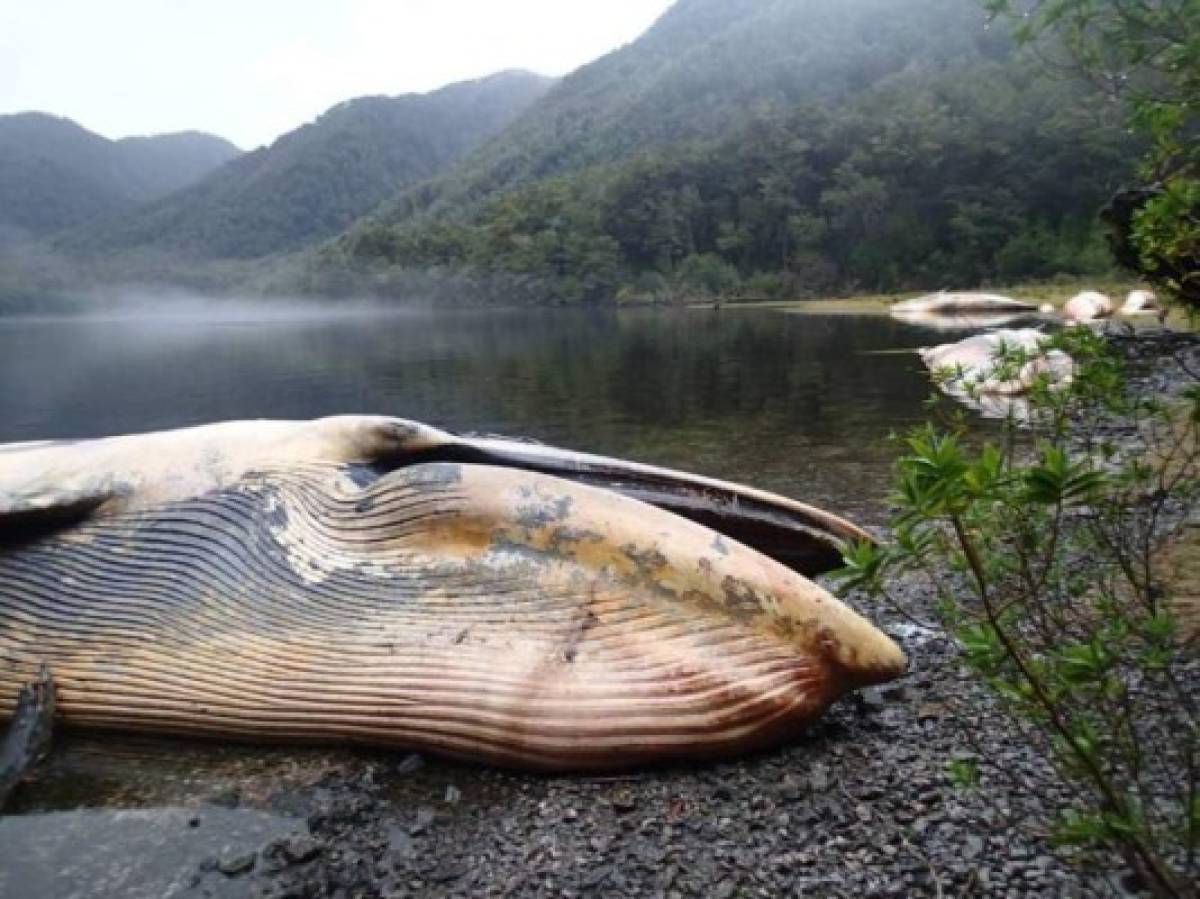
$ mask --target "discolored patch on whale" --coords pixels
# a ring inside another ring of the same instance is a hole
[[[361,489],[369,488],[379,480],[383,475],[387,473],[387,469],[375,464],[359,463],[352,463],[344,467],[345,474],[348,480],[357,487]]]
[[[721,581],[721,588],[728,610],[735,616],[742,620],[749,619],[763,614],[766,610],[765,603],[757,590],[750,583],[731,575],[726,575]]]
[[[645,547],[630,543],[620,547],[621,552],[632,562],[636,570],[643,576],[654,581],[656,573],[669,564],[667,557],[655,546]]]
[[[514,520],[516,524],[529,529],[543,528],[566,521],[570,516],[575,501],[570,496],[548,494],[536,487],[524,487],[517,491],[522,500],[515,510]]]
[[[462,464],[449,462],[432,462],[413,466],[402,470],[405,477],[405,483],[414,488],[445,488],[461,485],[463,478]]]

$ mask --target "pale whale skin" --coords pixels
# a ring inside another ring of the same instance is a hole
[[[897,303],[891,307],[891,313],[900,316],[921,314],[955,316],[998,314],[1032,313],[1037,311],[1037,307],[1030,303],[996,294],[942,291],[937,293]]]
[[[59,721],[67,726],[271,742],[361,743],[433,752],[478,762],[545,770],[603,770],[672,759],[720,757],[787,742],[847,690],[901,675],[907,660],[890,638],[807,578],[728,536],[618,492],[514,467],[434,461],[381,469],[364,464],[397,453],[362,439],[386,419],[348,419],[294,424],[262,440],[276,422],[218,433],[233,446],[227,454],[201,453],[204,471],[172,468],[166,446],[177,443],[176,465],[212,431],[154,435],[161,454],[138,465],[138,445],[33,445],[0,449],[0,549],[0,716],[11,715],[18,690],[45,662],[56,676]],[[46,470],[76,457],[75,484],[53,503]]]

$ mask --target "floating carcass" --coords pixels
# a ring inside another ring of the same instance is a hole
[[[1036,312],[1036,305],[996,294],[965,292],[952,292],[943,291],[895,304],[892,308],[893,313],[905,314],[918,312],[925,313],[951,315],[970,314]]]
[[[1074,373],[1074,361],[1064,351],[1047,347],[1048,336],[1038,329],[1001,330],[975,335],[960,341],[919,350],[920,357],[930,371],[939,377],[939,384],[945,392],[990,417],[1027,416],[1028,409],[1023,399],[1039,378],[1047,379],[1051,386],[1068,385]]]
[[[613,769],[655,760],[725,756],[788,741],[847,690],[899,676],[907,662],[893,641],[804,575],[836,566],[844,542],[869,537],[839,517],[764,491],[664,469],[506,440],[466,438],[398,418],[346,417],[308,422],[242,422],[105,440],[0,446],[0,719],[13,714],[20,688],[49,666],[56,686],[58,720],[69,726],[259,741],[363,743],[435,752],[475,761],[549,770]]]

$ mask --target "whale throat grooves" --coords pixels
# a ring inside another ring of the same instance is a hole
[[[259,471],[203,496],[91,519],[0,548],[0,716],[11,715],[18,690],[47,663],[56,675],[58,721],[65,726],[270,742],[356,743],[400,747],[509,766],[550,770],[603,770],[663,759],[717,757],[786,741],[846,689],[896,674],[904,659],[885,637],[806,578],[693,522],[618,494],[532,472],[440,462],[401,468],[364,483],[345,465],[306,464]]]

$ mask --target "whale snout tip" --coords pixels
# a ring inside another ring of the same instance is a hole
[[[908,672],[910,663],[906,654],[892,638],[881,634],[882,649],[874,659],[866,660],[866,664],[861,664],[857,672],[857,686],[868,686],[887,682],[900,678]]]
[[[825,629],[821,635],[821,643],[827,660],[834,669],[841,687],[847,690],[870,686],[895,680],[908,672],[909,659],[896,641],[868,622],[862,621],[862,626],[854,628],[850,634],[836,632],[832,629]]]
[[[909,668],[909,659],[903,651],[890,637],[880,634],[880,644],[874,651],[856,660],[853,665],[845,670],[849,688],[867,687],[892,681],[905,675]]]

